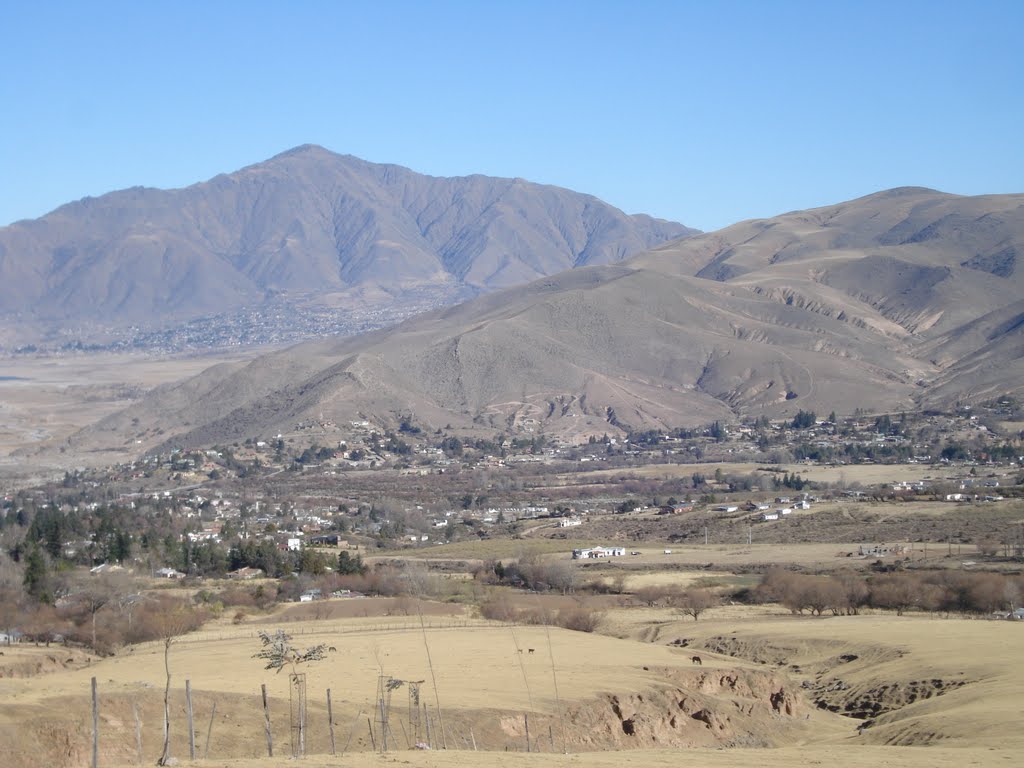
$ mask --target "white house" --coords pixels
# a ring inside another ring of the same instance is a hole
[[[767,521],[778,520],[779,516],[778,512],[767,512],[762,515],[762,521]]]
[[[563,518],[559,520],[559,527],[564,528],[582,525],[582,520],[574,518]]]
[[[586,549],[573,549],[572,556],[573,559],[589,559],[610,557],[625,556],[626,552],[625,547],[595,547]]]

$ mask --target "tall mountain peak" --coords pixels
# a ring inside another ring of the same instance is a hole
[[[631,216],[588,195],[524,181],[477,176],[446,178],[426,176],[400,166],[374,163],[305,143],[260,163],[181,189],[131,188],[66,205],[43,217],[0,228],[0,315],[10,327],[0,346],[30,332],[44,337],[68,327],[101,327],[114,334],[140,323],[156,326],[258,310],[267,300],[301,296],[307,307],[323,306],[369,316],[385,305],[400,312],[411,295],[416,308],[447,303],[475,294],[522,283],[578,266],[615,262],[665,241],[697,232],[681,224]]]

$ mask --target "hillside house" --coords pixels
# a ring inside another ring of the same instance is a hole
[[[310,538],[309,543],[310,546],[326,547],[336,547],[347,546],[347,540],[342,540],[338,534],[322,534]]]
[[[261,568],[245,567],[227,573],[227,578],[237,580],[247,580],[264,577],[264,572]]]

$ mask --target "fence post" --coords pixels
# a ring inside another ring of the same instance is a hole
[[[262,701],[264,713],[264,722],[266,742],[267,742],[268,756],[273,757],[272,737],[271,724],[266,688],[266,684],[261,684]]]
[[[195,760],[195,736],[192,699],[190,680],[186,680],[186,695],[187,715],[189,738],[189,753],[191,762]]]
[[[212,710],[208,727],[204,752],[204,759],[208,758],[212,728],[216,712],[217,704],[215,700]]]
[[[144,759],[143,752],[141,722],[139,715],[137,703],[133,701],[132,706],[135,728],[136,742],[138,757],[138,763],[141,765]]]
[[[97,681],[96,677],[91,677],[91,684],[92,712],[92,734],[93,738],[92,743],[92,768],[98,768],[98,743],[99,733],[98,700]]]
[[[331,695],[331,691],[328,687],[326,694],[327,698],[327,711],[329,723],[329,728],[331,751],[332,756],[336,755],[335,733],[334,729],[332,705]]]

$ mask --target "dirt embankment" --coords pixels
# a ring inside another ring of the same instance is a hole
[[[391,708],[389,743],[391,750],[408,750],[413,742],[430,740],[436,747],[553,753],[666,748],[776,747],[811,735],[813,708],[784,678],[769,671],[713,667],[709,657],[704,668],[651,667],[643,670],[649,683],[645,690],[603,694],[563,705],[561,716],[553,710],[524,712],[498,709],[448,709],[439,719],[433,711],[413,723],[407,716],[405,702],[396,698]],[[7,739],[14,747],[4,765],[16,768],[45,764],[60,768],[86,766],[90,749],[89,697],[85,691],[79,696],[46,699],[21,710],[16,723],[0,716],[0,741]],[[160,749],[162,709],[159,686],[140,685],[135,691],[100,696],[100,751],[103,764],[127,764],[154,760]],[[258,697],[196,691],[197,754],[205,755],[209,733],[211,758],[251,758],[265,754],[262,712]],[[356,753],[380,746],[379,722],[374,721],[376,742],[368,735],[366,707],[338,698],[334,710],[337,741]],[[307,744],[310,755],[330,751],[324,706],[310,705]],[[176,688],[172,693],[172,754],[180,758],[188,755],[183,694]],[[289,754],[288,700],[272,700],[275,754]]]
[[[713,652],[779,668],[798,682],[799,688],[816,708],[863,721],[858,730],[870,728],[878,717],[898,710],[916,702],[939,696],[968,684],[969,680],[932,677],[925,679],[878,679],[870,673],[872,668],[901,658],[905,653],[900,649],[882,646],[864,646],[855,653],[843,641],[792,644],[770,644],[727,636],[713,636],[701,640],[697,647]],[[680,639],[672,643],[685,647],[691,645],[687,639]],[[802,659],[800,664],[788,664],[794,658]]]
[[[732,669],[682,670],[675,668],[651,669],[665,682],[645,692],[605,695],[598,702],[584,704],[569,711],[568,720],[571,724],[572,736],[566,740],[576,749],[642,749],[672,747],[776,747],[806,726],[808,708],[801,692],[780,676],[755,670]]]
[[[91,657],[83,651],[55,644],[47,646],[35,646],[24,644],[13,646],[4,646],[0,653],[0,678],[27,678],[59,672],[83,668],[90,663]]]

